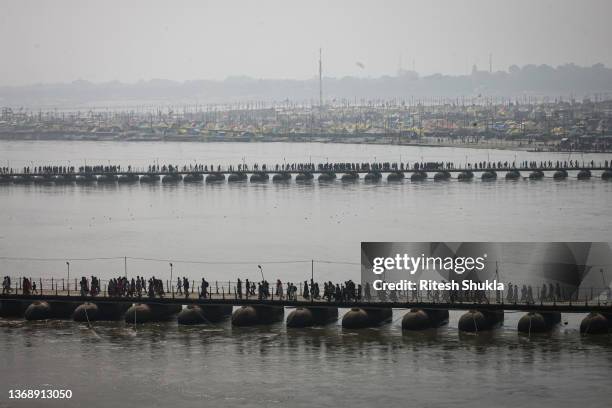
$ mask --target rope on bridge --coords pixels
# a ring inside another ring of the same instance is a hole
[[[319,260],[312,260],[317,263],[334,264],[356,265],[361,265],[361,264],[356,262],[338,261]]]
[[[529,338],[531,334],[532,320],[532,315],[530,314],[528,314],[529,318],[529,325],[528,336]]]
[[[361,265],[361,263],[345,261],[323,260],[312,259],[304,260],[262,260],[240,261],[216,261],[177,259],[148,258],[142,257],[102,257],[80,258],[72,258],[68,257],[64,258],[50,257],[18,257],[0,256],[0,260],[23,261],[84,261],[119,260],[131,260],[142,261],[182,263],[221,265],[242,265],[265,264],[282,264],[315,263],[349,265]]]
[[[87,307],[84,307],[85,312],[88,325],[88,328],[92,328],[92,326],[90,321],[88,317]]]
[[[16,257],[0,256],[0,259],[5,260],[28,261],[87,261],[110,260],[122,260],[126,257],[103,257],[81,258],[57,258],[49,257],[51,258],[29,257]]]
[[[71,257],[60,258],[58,257],[20,257],[0,256],[0,260],[17,261],[62,262],[71,261],[103,261],[112,260],[123,261],[127,260],[172,263],[215,265],[246,265],[269,264],[304,264],[309,263],[342,265],[359,266],[362,264],[358,262],[316,259],[278,260],[259,260],[237,261],[204,260],[174,259],[170,259],[122,256],[112,257],[69,258]],[[510,260],[503,261],[503,265],[538,265],[538,263],[524,261]],[[611,267],[612,263],[588,263],[591,268]],[[559,261],[558,264],[563,265],[574,265],[576,263]],[[490,262],[484,261],[488,264]]]
[[[272,260],[264,261],[266,260],[250,261],[212,261],[196,260],[174,259],[149,258],[133,257],[126,257],[127,259],[132,260],[150,261],[159,262],[171,262],[182,263],[205,264],[213,264],[220,265],[224,264],[228,265],[257,264],[286,264],[305,263],[309,263],[313,260]]]

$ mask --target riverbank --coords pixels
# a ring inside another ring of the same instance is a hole
[[[571,150],[563,149],[559,144],[531,143],[526,140],[514,140],[473,138],[459,139],[428,137],[413,139],[381,135],[366,136],[312,135],[297,134],[285,135],[258,135],[244,136],[226,135],[222,137],[215,135],[133,135],[118,133],[75,133],[53,132],[0,132],[0,140],[13,141],[75,141],[98,142],[181,142],[204,143],[306,143],[371,145],[390,146],[460,148],[484,150],[497,150],[535,152],[570,153],[611,153],[612,150]]]

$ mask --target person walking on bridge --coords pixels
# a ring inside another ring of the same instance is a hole
[[[185,277],[183,277],[183,285],[185,298],[188,298],[189,296],[189,287],[190,287],[188,279]]]
[[[5,294],[10,293],[11,289],[10,277],[9,276],[5,276],[3,280],[3,289],[2,294]]]
[[[202,277],[201,288],[201,293],[200,297],[206,299],[208,296],[208,291],[209,283],[203,278]]]
[[[283,285],[280,279],[277,279],[276,286],[275,294],[279,300],[284,300]]]
[[[23,279],[22,286],[22,293],[25,295],[29,295],[31,290],[31,285],[29,279],[28,279],[24,277]]]
[[[302,295],[304,299],[309,299],[310,297],[310,295],[308,283],[309,282],[305,281],[304,280],[303,293]]]
[[[371,288],[370,283],[366,281],[364,289],[364,296],[365,300],[369,302],[371,299]]]
[[[512,303],[513,301],[513,294],[514,296],[513,286],[511,282],[508,283],[508,284],[507,301],[508,303]]]
[[[136,280],[136,284],[135,288],[136,290],[136,294],[140,299],[142,292],[142,287],[141,280],[139,276],[137,276]],[[92,287],[93,285],[93,279],[92,281]]]

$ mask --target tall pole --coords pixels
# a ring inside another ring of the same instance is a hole
[[[313,291],[314,287],[314,260],[311,259],[311,281],[310,294],[311,302],[314,302],[314,295]]]
[[[172,296],[172,298],[174,298],[173,273],[173,264],[171,263],[169,263],[170,269],[170,284]]]
[[[68,285],[67,288],[68,292],[67,292],[69,297],[70,293],[70,262],[66,261],[67,269],[67,281]]]
[[[604,271],[603,269],[600,269],[600,272],[602,276],[602,280],[605,292],[606,292],[606,299],[609,300],[611,299],[612,290],[608,284],[606,287],[606,283]]]
[[[127,257],[124,256],[124,275],[126,279],[127,277]]]
[[[321,134],[323,133],[322,124],[323,101],[322,77],[322,51],[320,47],[319,52],[319,133]]]
[[[323,104],[323,100],[322,79],[322,50],[320,47],[319,52],[319,104],[320,110],[322,110]]]
[[[500,278],[499,275],[498,265],[498,262],[496,260],[496,269],[495,271],[496,279],[499,283]],[[497,291],[496,292],[496,301],[499,302],[502,298],[502,294],[499,290]]]
[[[311,260],[311,280],[314,284],[314,260]]]

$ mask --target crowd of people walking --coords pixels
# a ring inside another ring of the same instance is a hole
[[[273,290],[268,280],[255,281],[247,279],[221,283],[216,281],[213,286],[203,277],[198,287],[186,277],[178,277],[174,288],[170,283],[154,277],[146,279],[140,275],[129,279],[125,275],[110,279],[104,286],[97,276],[88,277],[82,276],[79,282],[74,282],[74,290],[82,296],[100,296],[134,298],[163,298],[167,295],[184,297],[188,300],[195,295],[198,299],[230,298],[241,299],[304,301],[349,302],[372,301],[394,302],[471,303],[502,303],[531,304],[547,302],[564,302],[600,296],[600,291],[593,290],[589,293],[572,288],[563,286],[558,282],[546,282],[536,287],[526,284],[521,285],[509,282],[504,291],[464,290],[415,290],[398,291],[374,290],[370,282],[356,283],[351,280],[335,283],[331,281],[323,282],[321,291],[319,283],[310,279],[297,284],[290,281],[284,283],[277,278]],[[11,276],[4,276],[2,286],[2,294],[18,293],[26,295],[41,294],[35,280],[24,277],[19,280],[20,285],[12,286]],[[61,279],[50,284],[53,292],[58,293],[59,287],[63,291],[69,289]],[[610,300],[612,291],[608,289],[605,296]]]
[[[312,163],[308,162],[278,163],[272,165],[256,163],[252,164],[241,163],[228,165],[195,163],[182,165],[164,164],[151,164],[143,168],[134,168],[130,165],[123,167],[119,164],[71,166],[46,165],[36,166],[25,166],[19,169],[6,166],[0,168],[0,174],[4,175],[21,174],[39,174],[52,175],[56,174],[109,173],[137,173],[216,172],[257,172],[261,171],[292,172],[305,172],[320,171],[346,172],[353,171],[365,172],[372,171],[391,171],[462,170],[513,170],[518,168],[527,169],[557,169],[564,168],[573,169],[602,167],[608,169],[612,167],[612,160],[597,163],[593,160],[586,162],[572,159],[570,160],[520,161],[517,166],[516,161],[487,161],[467,162],[459,164],[451,161],[431,162],[420,161],[410,162],[336,162]]]

